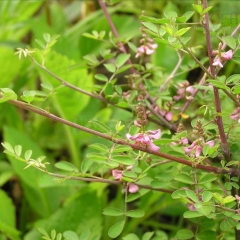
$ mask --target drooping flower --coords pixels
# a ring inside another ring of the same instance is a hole
[[[237,120],[239,124],[240,122],[240,107],[238,107],[230,116],[231,119],[233,120]]]
[[[140,41],[141,45],[142,44],[138,49],[137,53],[135,57],[137,58],[143,55],[144,54],[150,55],[154,53],[156,48],[158,47],[158,44],[154,44],[153,41],[153,39],[149,38],[145,38],[145,36],[143,33],[143,37]]]
[[[135,193],[139,191],[139,187],[136,185],[132,183],[129,183],[128,187],[128,191],[131,193]]]
[[[221,54],[221,58],[224,60],[231,60],[233,56],[233,54],[232,50],[230,50],[226,52]]]
[[[137,146],[145,147],[149,147],[151,151],[158,151],[161,149],[153,143],[153,139],[159,139],[161,135],[161,132],[159,128],[158,130],[154,131],[149,130],[144,133],[138,133],[134,135],[133,136],[128,133],[127,135],[126,135],[129,140],[134,141]]]
[[[215,66],[219,66],[217,67],[223,68],[223,65],[220,59],[221,58],[217,58],[212,65]]]
[[[189,99],[191,98],[193,93],[194,93],[194,87],[190,85],[188,81],[183,81],[185,82],[179,83],[177,85],[178,88],[177,95],[173,96],[173,99],[176,100],[185,99],[183,98]]]
[[[211,65],[216,66],[217,66],[221,68],[223,67],[223,61],[227,61],[232,59],[233,55],[233,51],[231,50],[226,51],[228,52],[221,52],[221,50],[222,44],[219,44],[219,46],[218,50],[214,50],[212,53],[217,56],[214,60],[213,64]]]
[[[240,196],[236,195],[235,196],[235,197],[238,202],[239,205],[240,203]]]
[[[185,152],[185,153],[192,157],[195,155],[198,158],[201,154],[203,147],[207,144],[211,149],[214,145],[214,141],[213,140],[207,141],[209,142],[204,143],[202,138],[197,140],[195,140],[189,147],[185,147],[183,148]]]
[[[113,178],[117,180],[121,179],[123,175],[123,171],[122,170],[114,169],[113,171],[112,169],[112,174]]]

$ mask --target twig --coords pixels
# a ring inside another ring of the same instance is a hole
[[[215,66],[213,66],[212,51],[212,46],[210,34],[209,25],[209,20],[208,11],[205,15],[205,23],[203,24],[205,29],[208,54],[211,75],[213,76],[213,79],[216,79],[216,75]],[[218,128],[220,136],[221,143],[225,157],[226,157],[227,161],[229,161],[231,160],[230,153],[228,145],[226,136],[224,130],[223,124],[222,117],[219,115],[216,116],[216,121]],[[219,114],[221,113],[221,106],[219,94],[219,91],[217,87],[213,86],[214,92],[215,104],[216,108],[216,112]],[[204,0],[203,3],[204,9],[206,9],[208,7],[207,0]]]
[[[112,136],[102,133],[96,131],[77,124],[66,120],[56,116],[44,110],[41,110],[23,102],[15,100],[9,100],[8,102],[16,106],[38,114],[50,119],[54,121],[60,122],[64,124],[74,128],[94,135],[108,140],[113,142],[114,143],[122,145],[126,145],[129,146],[134,149],[167,159],[192,167],[206,171],[210,172],[226,174],[237,176],[239,176],[239,174],[237,170],[233,168],[234,169],[229,169],[229,170],[212,166],[208,166],[200,164],[196,164],[190,161],[177,157],[166,154],[161,152],[153,151],[152,150],[148,148],[144,148],[138,145],[132,144],[126,141],[120,139],[114,138]]]

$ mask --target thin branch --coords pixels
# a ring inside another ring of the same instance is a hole
[[[204,25],[206,36],[207,48],[211,74],[213,77],[213,79],[216,79],[216,75],[215,66],[213,66],[212,51],[212,46],[210,34],[209,24],[209,20],[208,11],[205,15],[205,21]],[[224,130],[222,118],[219,114],[217,117],[216,115],[216,121],[218,128],[220,136],[221,143],[225,157],[226,157],[227,161],[229,161],[231,160],[229,147],[228,146],[227,139]],[[213,86],[215,101],[216,111],[217,113],[221,113],[221,105],[220,100],[219,91],[217,87]],[[204,9],[206,9],[208,7],[207,0],[204,0],[203,3]]]
[[[217,173],[228,174],[236,176],[240,175],[238,171],[234,168],[229,170],[212,166],[208,166],[200,164],[197,164],[193,162],[177,157],[166,154],[161,152],[153,151],[152,150],[148,148],[144,148],[138,145],[132,144],[124,140],[118,139],[106,134],[102,133],[96,131],[77,124],[66,120],[56,116],[44,110],[35,107],[20,101],[14,100],[9,100],[8,102],[16,106],[38,114],[50,119],[54,121],[61,122],[61,123],[82,131],[89,133],[107,140],[112,141],[112,142],[117,144],[130,146],[131,148],[157,156],[174,161],[188,166],[198,168],[196,169],[201,169],[205,171]]]
[[[69,180],[67,179],[73,180],[89,182],[94,182],[105,183],[117,185],[121,185],[124,183],[121,181],[117,181],[105,179],[99,178],[88,178],[73,176],[67,176],[65,175],[52,173],[44,170],[40,168],[36,168],[39,170],[53,177],[63,179]],[[137,183],[133,183],[136,185],[142,188],[147,189],[168,193],[170,193],[170,195],[173,191],[161,188],[154,188],[148,185],[141,184]]]

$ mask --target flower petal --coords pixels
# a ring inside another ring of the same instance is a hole
[[[139,191],[139,187],[136,185],[132,183],[130,183],[129,186],[128,191],[131,193],[135,193]]]

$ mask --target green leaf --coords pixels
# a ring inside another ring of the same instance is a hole
[[[111,227],[108,232],[109,237],[114,238],[118,237],[121,233],[123,230],[125,224],[125,220],[122,220],[118,222]]]
[[[3,142],[5,143],[2,143],[2,146],[9,152],[13,154],[15,154],[14,151],[14,150],[11,144],[7,142]]]
[[[109,81],[106,85],[104,92],[104,93],[106,96],[111,95],[115,92],[114,91],[113,84],[110,82]]]
[[[82,161],[81,167],[81,171],[82,173],[86,173],[88,171],[91,166],[93,162],[93,161],[89,159],[86,159]]]
[[[41,83],[41,87],[51,91],[53,91],[53,88],[52,84],[45,82],[47,83]]]
[[[177,199],[185,197],[184,198],[188,197],[187,196],[186,191],[182,189],[181,189],[174,191],[171,196],[172,196],[173,199]]]
[[[31,158],[32,154],[32,150],[27,150],[24,155],[24,159],[27,161]]]
[[[240,92],[240,86],[234,86],[236,87],[232,87],[234,88],[232,89],[234,94],[239,94]]]
[[[22,97],[21,95],[22,100],[28,103],[32,102],[34,99],[34,97],[36,93],[36,91],[31,91],[25,90],[23,93]]]
[[[134,218],[140,218],[144,216],[145,214],[145,212],[143,210],[139,209],[133,209],[135,210],[131,210],[126,212],[126,216]]]
[[[217,80],[212,79],[208,79],[207,82],[211,83],[214,87],[216,87],[220,89],[223,89],[230,90],[229,87],[226,86],[225,83],[223,83]]]
[[[208,216],[212,211],[213,213],[214,207],[212,204],[212,203],[207,204],[209,205],[205,204],[207,205],[203,205],[199,203],[198,205],[198,203],[193,206],[195,206],[197,211],[203,215],[206,216]]]
[[[226,84],[233,83],[239,83],[240,79],[240,74],[234,74],[232,75],[226,79]]]
[[[185,239],[189,239],[193,238],[194,235],[193,232],[187,229],[182,229],[178,231],[177,232],[177,233],[175,237],[176,238],[181,240]]]
[[[63,237],[64,236],[66,240],[79,240],[78,236],[75,232],[71,231],[66,231],[63,233]]]
[[[85,230],[80,234],[79,239],[80,240],[88,240],[91,233],[92,232],[88,229],[86,230]]]
[[[154,232],[146,232],[145,234],[144,232],[144,236],[143,234],[142,240],[150,240],[151,238],[154,234]]]
[[[104,156],[100,154],[94,153],[89,153],[85,156],[88,158],[94,161],[103,161],[108,160],[108,156]]]
[[[205,239],[211,240],[212,238],[212,240],[216,239],[216,232],[211,230],[205,230],[207,231],[203,231],[197,234],[197,239],[202,240],[207,240]]]
[[[165,187],[169,186],[170,183],[169,182],[165,182],[153,180],[151,183],[151,187],[156,188],[167,188]]]
[[[236,47],[236,41],[234,37],[230,36],[227,36],[223,37],[223,39],[226,43],[231,49],[235,49]]]
[[[179,30],[175,33],[176,34],[174,35],[179,37],[186,33],[187,31],[191,29],[191,27],[186,27],[188,28],[183,28]]]
[[[117,105],[118,106],[122,108],[129,108],[129,104],[126,102],[121,101],[123,102],[118,102]]]
[[[144,22],[149,22],[153,23],[158,24],[170,23],[170,19],[164,18],[159,18],[159,19],[157,18],[146,16],[141,15],[139,18],[141,20],[146,21]]]
[[[56,230],[52,230],[51,233],[51,238],[54,239],[55,239],[56,235]]]
[[[94,143],[94,144],[89,145],[89,149],[90,148],[100,151],[98,152],[104,152],[105,153],[109,152],[109,151],[108,147],[102,144],[98,143]]]
[[[194,218],[201,217],[204,216],[200,213],[196,211],[186,211],[183,215],[184,218]]]
[[[212,199],[213,195],[212,192],[208,191],[204,191],[202,195],[202,198],[203,202],[208,202]]]
[[[22,146],[20,145],[16,145],[14,148],[15,154],[19,157],[21,154],[22,150]]]
[[[236,200],[235,197],[231,196],[226,196],[228,197],[224,197],[222,201],[223,204],[226,204],[232,202]]]
[[[196,193],[191,190],[186,190],[186,192],[187,196],[195,202],[199,202],[199,198],[197,197]]]
[[[17,95],[16,94],[13,90],[6,88],[1,88],[1,90],[3,93],[0,92],[0,103],[5,102],[9,100],[15,100],[17,99]]]
[[[135,173],[131,171],[125,171],[123,175],[123,176],[134,179],[138,177],[137,176],[136,173]]]
[[[132,158],[128,156],[120,155],[115,155],[117,156],[113,156],[111,160],[121,164],[129,166],[134,164],[135,162],[136,161]]]
[[[200,184],[204,184],[210,182],[211,182],[217,179],[217,178],[214,174],[208,173],[210,174],[206,174],[202,176],[201,177],[198,182]]]
[[[42,235],[46,236],[46,237],[50,238],[50,237],[46,231],[46,230],[42,228],[38,228],[38,231],[42,233]]]
[[[44,33],[43,35],[44,39],[47,43],[51,41],[51,37],[49,33]]]
[[[72,164],[68,162],[64,161],[60,161],[60,162],[55,163],[55,167],[62,170],[67,171],[74,172],[78,172],[78,169]]]
[[[139,240],[138,236],[136,234],[130,233],[121,239],[126,240]]]
[[[104,65],[108,72],[114,73],[116,70],[116,68],[114,64],[108,63],[109,64],[104,64]]]
[[[153,23],[147,22],[142,22],[143,25],[151,31],[155,33],[158,33],[158,29]]]
[[[201,14],[203,10],[203,7],[201,5],[193,4],[192,5],[196,12],[199,12],[197,13]]]
[[[92,121],[88,121],[92,124],[93,124],[93,126],[95,129],[104,133],[111,133],[111,129],[106,125],[102,122],[97,120],[90,120]]]
[[[132,151],[132,148],[130,146],[118,145],[114,148],[113,152],[115,153],[116,151],[116,153],[119,152],[127,152]]]
[[[177,17],[177,13],[174,11],[168,11],[164,12],[164,15],[169,19],[173,20]]]
[[[106,82],[108,81],[108,79],[105,75],[101,74],[97,74],[94,76],[97,80],[101,81]]]
[[[232,228],[236,226],[237,222],[236,222],[231,218],[227,218],[223,220],[220,224],[220,229],[224,232],[228,232],[232,230]]]
[[[177,175],[174,179],[177,181],[189,184],[194,184],[194,181],[192,177],[191,176],[184,173],[181,173]]]
[[[104,209],[103,210],[103,214],[109,216],[120,216],[124,215],[124,212],[120,209],[109,207]]]
[[[210,6],[208,7],[201,12],[201,15],[203,15],[212,9],[213,6]]]
[[[43,50],[45,48],[45,44],[40,40],[39,39],[35,39],[35,41]]]
[[[131,55],[129,54],[121,53],[123,54],[118,55],[116,59],[116,67],[119,68],[127,62]]]
[[[188,11],[181,16],[182,17],[177,17],[177,22],[183,23],[188,21],[193,15],[195,12],[193,11]]]
[[[15,227],[15,221],[16,223],[15,214],[15,209],[14,205],[12,201],[4,191],[0,189],[0,204],[1,208],[0,221],[0,231],[5,233],[8,237],[9,235],[9,239],[19,240],[20,238],[19,239],[20,232],[17,231]]]

